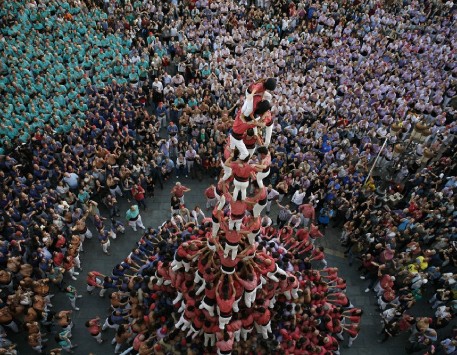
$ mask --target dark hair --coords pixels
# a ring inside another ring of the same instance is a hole
[[[268,148],[264,146],[261,146],[257,148],[257,152],[260,154],[264,154],[267,155],[268,153]]]
[[[265,81],[264,86],[266,90],[271,90],[271,91],[275,90],[276,86],[276,79],[273,78],[269,78]]]
[[[256,115],[261,115],[270,110],[271,106],[269,101],[265,100],[263,100],[259,102],[256,109],[254,113]]]

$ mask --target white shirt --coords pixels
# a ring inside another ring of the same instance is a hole
[[[445,306],[442,306],[438,307],[435,313],[435,316],[439,318],[445,318],[450,315],[451,315],[449,311],[446,310],[447,306],[443,305]]]
[[[195,222],[196,223],[198,224],[199,223],[198,220],[199,216],[201,216],[203,220],[205,217],[205,216],[202,210],[201,210],[197,212],[196,210],[192,210],[191,215]]]
[[[64,177],[63,179],[67,184],[70,188],[74,189],[78,187],[78,182],[79,178],[77,174],[73,173],[69,173],[69,175]]]
[[[303,201],[305,197],[306,193],[306,192],[301,193],[299,192],[301,191],[297,190],[292,197],[291,201],[295,204],[298,205],[304,204],[303,203]]]
[[[162,82],[158,80],[159,81],[154,81],[152,85],[152,87],[156,89],[158,92],[162,92],[163,90],[163,86]]]
[[[268,192],[268,191],[267,189],[268,194],[267,192],[267,198],[268,200],[272,200],[277,197],[279,196],[279,192],[277,190],[273,189],[270,189],[272,190]]]

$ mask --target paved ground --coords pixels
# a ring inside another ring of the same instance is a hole
[[[115,264],[124,258],[140,235],[140,231],[136,233],[128,229],[125,235],[120,237],[111,243],[111,257],[103,254],[96,238],[85,241],[85,251],[81,256],[84,272],[82,272],[77,281],[65,280],[70,284],[75,286],[84,297],[77,302],[81,310],[74,312],[74,318],[73,342],[79,345],[75,350],[75,354],[112,354],[115,349],[109,344],[114,335],[113,331],[108,329],[104,334],[105,343],[99,345],[89,335],[84,325],[87,320],[98,315],[104,320],[109,306],[108,298],[102,299],[96,294],[88,295],[85,289],[85,273],[91,270],[96,270],[109,275]],[[327,249],[327,259],[330,266],[338,266],[342,274],[348,281],[348,294],[353,304],[364,309],[365,313],[362,324],[362,331],[351,349],[341,348],[343,354],[390,354],[394,355],[404,354],[405,336],[396,338],[382,345],[377,343],[377,332],[380,328],[380,320],[375,308],[375,300],[372,294],[366,294],[362,291],[366,288],[365,282],[360,279],[355,266],[349,267],[343,256],[337,237],[339,231],[329,228],[322,243]],[[145,226],[157,226],[170,216],[170,197],[169,193],[176,179],[173,179],[165,183],[164,190],[156,187],[156,197],[147,201],[148,209],[142,216]],[[202,182],[184,178],[179,180],[193,190],[185,195],[187,207],[191,209],[197,204],[204,206],[203,190],[212,182],[208,178]],[[55,311],[71,308],[69,301],[64,294],[56,293],[53,302]],[[34,352],[26,345],[24,336],[15,336],[15,341],[19,343],[20,354],[31,354]],[[128,207],[127,201],[123,200],[121,204],[122,215]],[[52,339],[55,335],[51,334],[47,336],[50,340],[49,346],[54,346]],[[102,211],[102,215],[106,215],[106,211]],[[271,216],[275,216],[274,209]]]

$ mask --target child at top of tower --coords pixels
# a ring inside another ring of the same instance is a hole
[[[244,117],[249,117],[255,112],[260,101],[264,100],[271,101],[272,96],[269,91],[274,91],[276,87],[276,79],[272,78],[262,79],[258,81],[253,83],[247,88],[246,93],[246,97],[242,107],[241,111]]]

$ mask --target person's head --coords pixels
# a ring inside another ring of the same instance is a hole
[[[262,155],[268,155],[268,148],[264,146],[261,146],[257,148],[257,152]]]
[[[264,85],[265,90],[274,91],[276,87],[276,79],[272,78],[268,78],[265,82]]]
[[[254,114],[257,115],[261,116],[262,115],[271,109],[271,107],[270,102],[266,100],[263,100],[259,102],[255,111]]]

